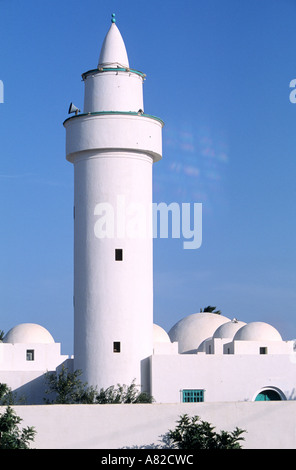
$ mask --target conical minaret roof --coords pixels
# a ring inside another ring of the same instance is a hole
[[[105,67],[122,67],[129,68],[129,63],[127,53],[123,39],[119,30],[115,23],[115,14],[112,15],[111,25],[107,33],[102,46],[99,59],[98,68]]]

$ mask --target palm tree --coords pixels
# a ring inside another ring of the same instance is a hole
[[[221,314],[221,310],[215,310],[216,308],[216,306],[209,306],[205,307],[202,311],[202,309],[200,309],[200,312],[206,312],[218,314]]]

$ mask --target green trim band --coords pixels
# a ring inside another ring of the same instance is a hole
[[[147,117],[158,121],[164,126],[164,121],[157,117],[149,114],[134,112],[128,111],[130,112],[120,111],[103,111],[99,112],[94,112],[78,114],[74,116],[68,118],[62,123],[64,124],[68,121],[72,119],[75,119],[83,116],[104,115],[127,115],[143,117]]]
[[[126,68],[114,68],[102,67],[104,68],[99,68],[90,70],[82,74],[82,79],[84,80],[89,74],[100,73],[111,71],[114,72],[121,71],[134,73],[141,76],[143,78],[147,77],[145,76],[147,75],[142,72],[138,71],[134,69]]]

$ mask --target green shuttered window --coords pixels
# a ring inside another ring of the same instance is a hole
[[[203,402],[204,400],[204,390],[202,389],[185,389],[183,390],[182,391],[182,402],[186,403],[193,402]]]

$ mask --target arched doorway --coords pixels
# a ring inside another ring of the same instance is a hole
[[[261,390],[257,395],[255,399],[255,401],[273,401],[282,400],[282,397],[279,392],[274,389],[263,389],[265,390]]]

